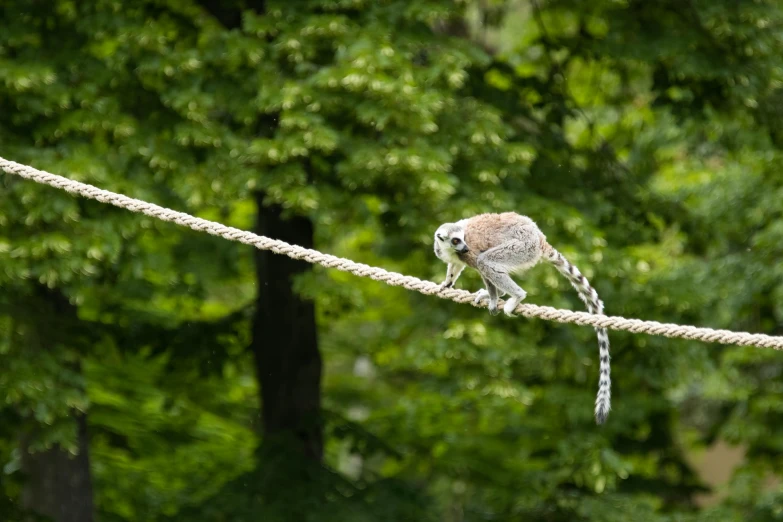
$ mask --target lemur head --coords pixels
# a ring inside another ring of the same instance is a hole
[[[467,252],[469,249],[464,240],[464,229],[462,225],[458,223],[447,223],[440,226],[435,233],[435,241],[446,251],[451,250],[459,254]]]

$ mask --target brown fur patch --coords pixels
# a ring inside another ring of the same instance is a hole
[[[460,259],[470,267],[476,268],[476,259],[482,252],[499,245],[512,238],[530,234],[532,228],[540,234],[534,222],[529,218],[513,212],[480,214],[465,221],[465,243],[469,249],[468,253],[460,254]]]

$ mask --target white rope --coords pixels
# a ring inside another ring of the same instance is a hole
[[[451,289],[440,289],[438,284],[363,264],[269,238],[138,200],[7,160],[0,157],[0,170],[15,175],[92,199],[183,226],[280,254],[380,281],[392,286],[399,286],[425,294],[485,308],[484,303],[474,304],[474,294],[463,290]],[[677,325],[612,316],[597,315],[528,304],[520,304],[514,312],[529,318],[534,317],[558,322],[628,331],[636,333],[674,337],[718,343],[771,348],[783,351],[783,337]]]

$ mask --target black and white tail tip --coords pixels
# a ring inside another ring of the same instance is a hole
[[[611,376],[608,332],[603,328],[596,328],[599,342],[599,355],[600,359],[599,370],[600,374],[599,383],[599,388],[596,400],[595,409],[595,418],[598,425],[603,424],[607,419],[611,406]]]
[[[611,406],[611,376],[609,342],[608,331],[604,328],[596,328],[599,345],[599,355],[600,359],[599,370],[599,386],[595,406],[595,419],[597,424],[603,424],[607,419]],[[594,289],[576,267],[566,260],[561,254],[551,247],[546,257],[556,268],[561,274],[565,276],[576,290],[580,298],[585,304],[589,313],[596,314],[603,314],[603,304]]]

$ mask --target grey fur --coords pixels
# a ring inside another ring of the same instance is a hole
[[[528,294],[512,280],[511,274],[520,274],[536,265],[542,258],[552,263],[559,272],[565,276],[576,290],[590,313],[603,315],[603,304],[595,290],[575,266],[571,264],[547,242],[545,236],[530,218],[511,212],[499,214],[483,214],[454,223],[447,223],[439,227],[434,236],[434,250],[437,257],[448,264],[446,280],[440,286],[444,288],[452,287],[466,265],[478,270],[486,287],[476,293],[476,302],[489,298],[488,308],[491,314],[496,316],[498,298],[506,294],[510,296],[504,307],[504,312],[511,316],[517,306]],[[611,408],[611,377],[608,332],[603,328],[596,328],[599,344],[600,370],[599,387],[595,407],[595,417],[598,424],[604,424]]]

